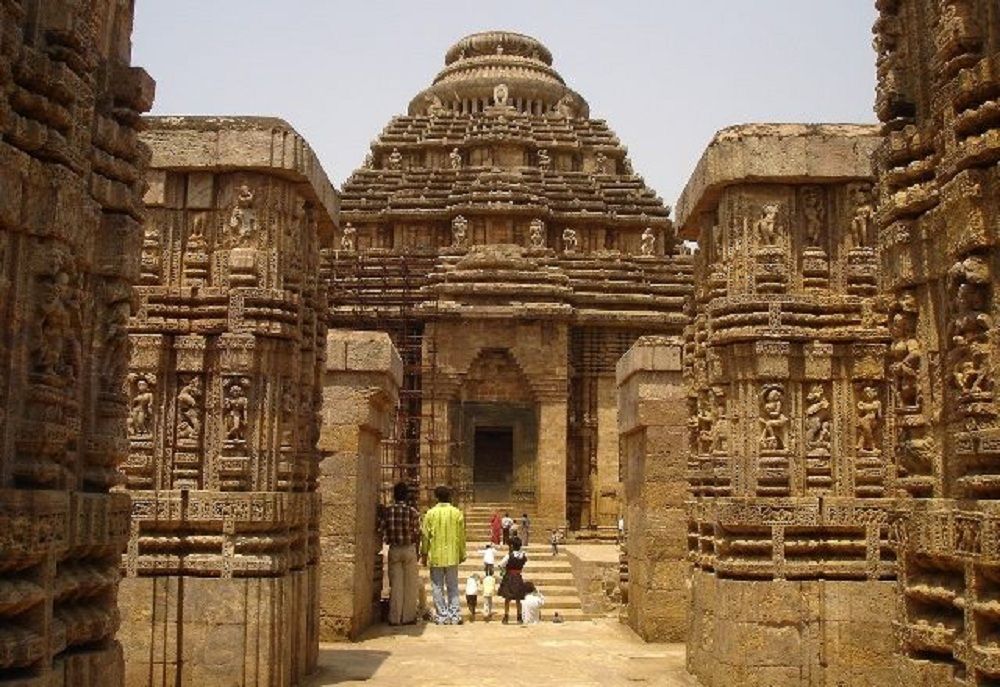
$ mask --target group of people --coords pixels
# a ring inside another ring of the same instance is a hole
[[[451,490],[445,486],[435,487],[434,494],[436,503],[422,518],[411,503],[408,485],[400,481],[393,488],[393,503],[381,510],[379,527],[388,549],[388,561],[390,592],[388,621],[390,625],[411,625],[417,623],[420,586],[417,561],[429,568],[436,624],[463,624],[460,602],[458,567],[466,559],[466,532],[463,512],[451,503]],[[525,513],[519,526],[506,514],[503,519],[496,513],[491,524],[491,541],[483,551],[484,575],[471,574],[465,584],[466,599],[471,619],[475,621],[479,596],[483,596],[485,617],[490,620],[493,614],[493,600],[496,595],[504,599],[503,623],[510,623],[510,603],[515,602],[517,622],[527,624],[539,621],[544,598],[532,582],[523,580],[522,573],[528,558],[524,550],[530,531],[530,520]],[[495,558],[495,548],[502,540],[510,550],[497,565]]]

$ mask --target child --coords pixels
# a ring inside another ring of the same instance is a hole
[[[556,556],[558,553],[558,530],[553,529],[551,534],[550,541],[552,549],[552,556]]]
[[[475,621],[479,583],[480,577],[478,573],[473,573],[467,578],[465,590],[468,608],[470,612],[470,621]]]
[[[495,550],[493,547],[492,543],[487,543],[485,547],[481,552],[483,556],[484,569],[484,573],[486,577],[492,576],[494,571],[495,559]]]
[[[492,615],[492,601],[496,591],[497,583],[495,576],[492,574],[488,574],[483,580],[482,587],[482,591],[484,598],[484,611],[486,615],[486,620],[490,622]]]
[[[525,596],[522,602],[523,625],[540,623],[541,618],[541,608],[544,604],[544,598],[535,586],[533,582],[525,582]]]

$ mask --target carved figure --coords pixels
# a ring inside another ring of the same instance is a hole
[[[551,163],[551,159],[546,149],[539,149],[537,153],[538,165],[541,170],[546,171],[550,169]]]
[[[248,185],[244,184],[239,188],[234,206],[230,215],[229,225],[238,240],[244,239],[256,232],[256,217],[253,208],[254,192]]]
[[[714,447],[713,429],[716,421],[714,410],[704,405],[699,400],[699,406],[695,420],[695,424],[697,428],[697,444],[700,453],[710,453]]]
[[[641,254],[644,256],[650,256],[654,254],[655,244],[656,238],[652,228],[648,227],[642,233],[640,245]]]
[[[779,242],[780,236],[779,230],[777,226],[777,217],[780,207],[778,203],[767,203],[762,206],[760,218],[754,222],[754,229],[759,241],[761,245],[775,245]]]
[[[803,193],[803,210],[805,225],[805,242],[808,247],[820,247],[825,219],[825,209],[822,189],[815,186],[808,186]]]
[[[595,157],[595,164],[597,173],[602,174],[606,174],[610,173],[610,161],[606,155],[602,152],[598,152]]]
[[[58,249],[52,253],[52,266],[49,275],[41,280],[39,302],[36,309],[36,319],[32,340],[31,354],[34,370],[44,374],[62,375],[70,380],[74,379],[79,368],[79,343],[73,330],[74,322],[79,322],[79,305],[75,292],[74,278],[70,276],[73,269],[68,253]]]
[[[857,427],[856,449],[860,452],[872,452],[877,451],[877,442],[876,438],[879,422],[882,416],[882,404],[878,397],[877,390],[872,386],[866,386],[862,392],[862,398],[856,403],[857,413]]]
[[[344,251],[353,252],[355,249],[355,239],[357,231],[355,227],[351,223],[347,223],[343,229],[343,233],[341,242],[341,246]]]
[[[817,383],[811,387],[806,397],[806,404],[805,414],[806,418],[805,441],[807,449],[813,449],[817,448],[830,449],[830,403],[826,396],[826,392],[822,385]]]
[[[399,148],[393,148],[393,149],[389,156],[388,161],[388,168],[391,170],[399,170],[402,165],[402,155],[398,149]]]
[[[244,388],[245,380],[237,380],[228,385],[224,402],[224,409],[226,416],[226,427],[227,431],[226,438],[231,441],[246,442],[246,437],[248,402]]]
[[[760,420],[762,426],[762,430],[759,441],[761,448],[765,450],[784,450],[787,446],[787,430],[789,419],[783,412],[782,406],[783,400],[783,392],[775,387],[765,391]]]
[[[724,239],[723,228],[717,224],[714,224],[710,230],[711,243],[712,247],[712,252],[711,259],[717,261],[724,259]]]
[[[871,204],[870,189],[867,185],[854,185],[853,192],[854,209],[850,230],[853,247],[865,247],[871,245],[873,239],[871,235],[874,216],[874,211]]]
[[[462,166],[462,157],[460,152],[457,147],[453,148],[449,155],[449,159],[452,170],[459,170]]]
[[[468,222],[463,216],[459,215],[452,220],[452,247],[462,247],[466,245],[467,237],[467,230]]]
[[[499,84],[494,88],[493,93],[494,103],[498,106],[505,106],[508,104],[509,90],[506,84]],[[502,47],[498,46],[498,50],[502,51]]]
[[[427,104],[426,111],[429,116],[438,116],[446,113],[447,109],[444,105],[439,96],[429,94],[425,96],[425,101]]]
[[[154,398],[151,384],[152,380],[144,376],[136,377],[135,386],[135,392],[130,401],[130,408],[127,423],[128,435],[134,437],[152,435],[153,404]]]
[[[952,318],[949,328],[952,347],[950,353],[953,383],[962,393],[971,394],[987,393],[992,390],[992,367],[989,334],[993,324],[990,308],[991,294],[989,265],[982,256],[972,255],[956,263],[948,272],[948,291],[952,308]]]
[[[571,96],[567,93],[562,96],[555,106],[555,112],[559,115],[564,118],[570,119],[576,117],[576,106]]]
[[[905,294],[897,301],[889,323],[890,334],[893,338],[888,355],[890,361],[889,370],[899,404],[904,407],[917,407],[920,401],[919,384],[920,369],[923,353],[922,347],[916,336],[917,303],[911,294]]]
[[[567,253],[574,253],[578,244],[577,233],[574,229],[569,228],[565,228],[562,234],[562,239],[564,246],[564,251]]]
[[[545,225],[542,220],[537,218],[531,221],[529,229],[529,237],[530,247],[534,249],[545,248]]]
[[[196,439],[200,436],[201,426],[201,401],[202,393],[200,377],[193,376],[183,385],[177,395],[177,438],[182,439]]]

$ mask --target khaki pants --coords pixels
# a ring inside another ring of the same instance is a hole
[[[389,624],[414,623],[417,617],[418,587],[419,583],[417,551],[414,545],[390,545],[388,552],[389,578],[390,587],[389,618]]]

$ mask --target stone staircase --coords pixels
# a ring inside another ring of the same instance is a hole
[[[587,620],[591,617],[583,611],[571,564],[561,546],[557,556],[552,557],[549,533],[540,531],[530,533],[527,550],[528,560],[523,572],[524,580],[533,582],[545,598],[542,614],[543,622],[551,621],[556,611],[566,621]],[[467,536],[467,560],[459,567],[459,578],[464,616],[468,620],[464,594],[465,579],[473,572],[483,573],[482,550],[490,538],[489,524],[494,512],[499,511],[501,516],[507,511],[519,524],[521,515],[526,510],[522,507],[515,508],[500,504],[478,504],[462,506],[465,516]],[[503,599],[497,596],[494,600],[493,622],[499,622],[503,614]],[[421,567],[421,577],[427,591],[428,606],[432,606],[428,568]],[[497,549],[496,558],[498,564],[507,550],[502,543]],[[480,596],[477,620],[482,619],[482,597]],[[515,612],[513,604],[510,612],[512,623]],[[527,511],[530,518],[534,521],[533,512]]]

